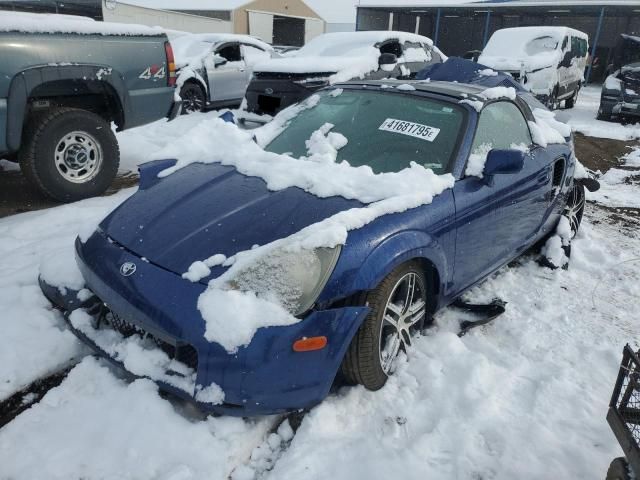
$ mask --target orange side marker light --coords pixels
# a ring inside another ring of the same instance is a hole
[[[297,340],[293,345],[293,350],[296,352],[303,352],[314,351],[319,350],[323,348],[327,345],[327,336],[317,336],[315,337],[307,337]]]

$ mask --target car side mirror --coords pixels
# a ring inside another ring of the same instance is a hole
[[[216,68],[225,65],[227,62],[227,60],[223,57],[219,55],[215,54],[214,57],[214,65]]]
[[[486,177],[490,177],[499,174],[511,174],[520,172],[523,168],[524,164],[525,152],[521,150],[512,149],[506,150],[501,150],[495,149],[488,153],[483,175]]]
[[[391,53],[382,53],[379,57],[378,63],[381,69],[385,71],[393,71],[398,61],[397,56]]]

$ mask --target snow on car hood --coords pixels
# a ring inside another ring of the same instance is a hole
[[[254,71],[261,72],[296,73],[300,74],[309,73],[333,73],[330,79],[331,83],[346,81],[353,78],[360,78],[370,72],[378,69],[378,58],[381,51],[375,46],[382,42],[395,39],[401,42],[411,42],[432,48],[440,54],[443,59],[447,58],[434,47],[431,39],[418,35],[402,32],[388,31],[373,32],[341,32],[325,34],[315,38],[300,49],[282,58],[271,60],[257,64]],[[405,59],[413,62],[430,60],[431,55],[421,48],[412,48],[405,51],[410,58]]]
[[[265,181],[259,178],[242,175],[234,167],[215,164],[194,164],[169,176],[149,190],[141,190],[113,212],[102,222],[101,227],[107,235],[126,248],[155,264],[179,274],[187,271],[194,260],[209,257],[220,252],[229,257],[258,244],[265,244],[290,235],[309,225],[320,221],[342,210],[362,206],[360,202],[337,197],[323,199],[297,188],[269,190]],[[222,272],[222,266],[214,274]]]

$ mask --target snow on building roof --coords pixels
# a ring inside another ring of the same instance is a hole
[[[181,0],[177,2],[174,0],[123,0],[122,3],[126,3],[132,5],[141,7],[165,10],[184,11],[192,10],[205,11],[228,11],[236,9],[251,2],[253,0]]]
[[[458,0],[363,0],[357,7],[377,7],[400,8],[433,7],[470,7],[474,8],[491,6],[492,7],[539,6],[557,7],[562,6],[605,6],[609,5],[632,6],[638,6],[638,0],[482,0],[476,1]]]
[[[0,17],[0,32],[54,33],[67,33],[113,35],[142,35],[147,36],[164,34],[164,30],[158,27],[151,27],[133,24],[124,24],[108,22],[97,22],[90,18],[70,15],[50,14],[43,14],[3,11]]]

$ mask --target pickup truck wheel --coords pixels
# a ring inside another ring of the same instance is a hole
[[[203,90],[199,85],[192,83],[185,83],[180,91],[180,96],[182,99],[182,114],[188,114],[203,111],[205,104],[205,94]]]
[[[388,275],[378,286],[367,295],[367,303],[371,311],[352,340],[341,366],[341,373],[348,382],[354,384],[358,383],[370,390],[377,390],[383,387],[389,375],[393,373],[395,360],[399,353],[411,345],[411,335],[421,328],[426,315],[428,284],[423,267],[419,262],[411,261],[401,266]]]
[[[23,134],[24,143],[19,153],[20,167],[29,180],[49,197],[62,202],[70,202],[102,194],[109,186],[115,177],[119,166],[119,148],[115,137],[108,122],[95,114],[84,110],[71,108],[58,108],[30,119]]]

